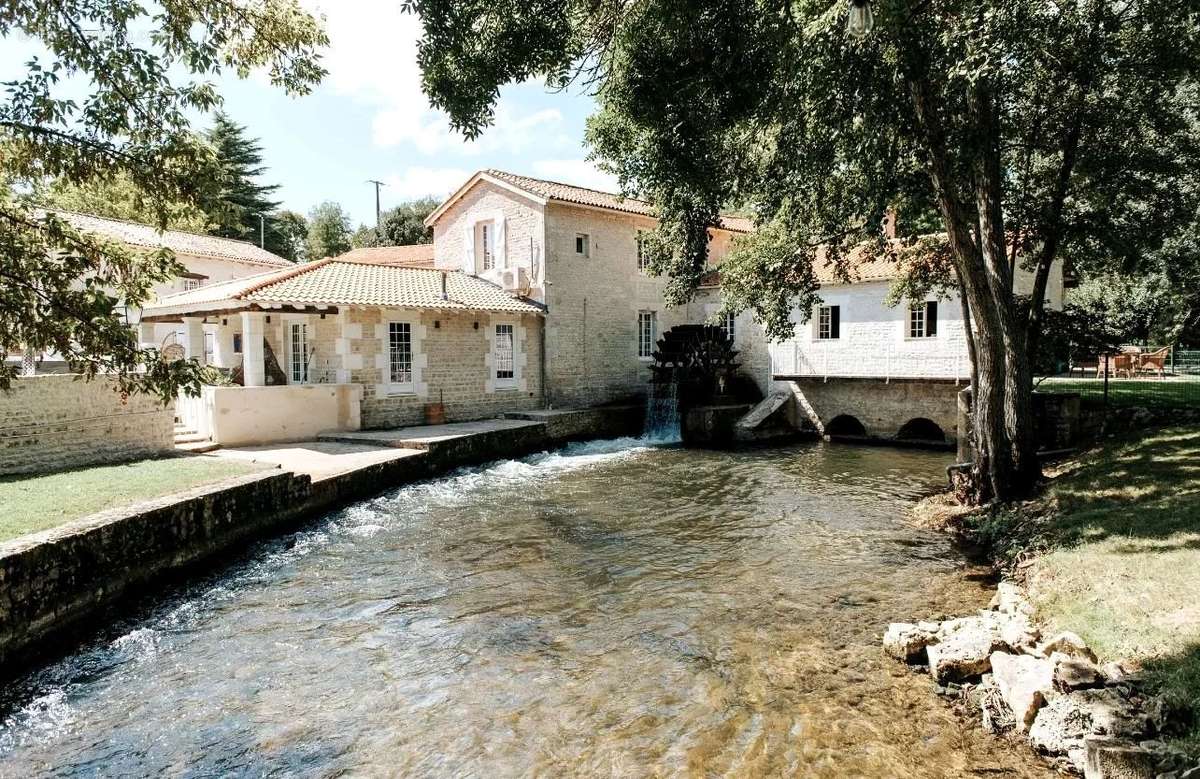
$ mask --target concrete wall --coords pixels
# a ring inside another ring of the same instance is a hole
[[[59,374],[17,378],[10,393],[0,393],[0,475],[46,472],[106,462],[118,462],[156,455],[173,449],[173,410],[150,395],[137,395],[122,399],[111,380],[101,377],[87,383],[75,375]]]
[[[360,430],[362,386],[350,384],[316,384],[264,387],[204,387],[199,398],[177,400],[180,407],[192,401],[203,408],[202,416],[209,424],[196,426],[197,432],[209,435],[215,443],[227,446],[250,445],[315,439],[319,433]],[[191,421],[180,409],[180,418]]]
[[[894,439],[902,427],[911,420],[921,418],[931,420],[943,430],[947,444],[957,441],[958,404],[957,395],[964,386],[953,381],[912,379],[887,382],[872,379],[832,378],[827,381],[817,378],[803,378],[789,381],[789,385],[795,395],[800,411],[799,421],[809,423],[823,434],[832,421],[843,415],[854,417],[862,424],[868,437],[883,440]]]

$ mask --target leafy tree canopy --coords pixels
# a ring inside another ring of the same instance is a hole
[[[273,225],[279,236],[281,245],[278,254],[293,262],[301,262],[305,260],[307,251],[308,221],[302,214],[289,210],[282,210],[273,215]]]
[[[5,142],[0,177],[11,185],[0,190],[0,387],[7,388],[17,369],[6,359],[12,350],[56,351],[87,377],[103,371],[114,374],[124,392],[155,391],[165,398],[198,385],[195,363],[162,363],[153,350],[140,350],[122,315],[126,307],[136,307],[147,299],[154,284],[181,271],[170,252],[140,252],[73,229],[63,221],[37,212],[31,183],[50,179],[62,186],[88,187],[99,181],[125,181],[142,193],[159,227],[169,224],[175,204],[196,202],[221,177],[211,147],[190,131],[188,115],[213,111],[221,101],[209,79],[226,70],[245,78],[254,69],[263,69],[271,83],[293,94],[306,94],[323,75],[317,50],[328,42],[320,23],[292,0],[159,0],[21,0],[0,5],[0,38],[23,34],[45,45],[50,56],[32,58],[21,77],[4,85],[5,95],[0,107],[0,134]]]
[[[165,203],[152,201],[144,190],[135,185],[127,174],[121,173],[110,179],[93,179],[78,184],[62,179],[41,186],[34,198],[48,207],[149,224],[159,224],[163,208],[167,209],[166,228],[198,233],[208,233],[211,225],[208,215],[196,205],[186,202]]]
[[[317,260],[339,255],[349,251],[352,247],[351,239],[352,231],[350,217],[337,202],[326,201],[313,208],[309,215],[306,248],[306,260]]]
[[[382,213],[379,228],[362,225],[355,232],[352,239],[354,247],[393,246],[413,245],[433,242],[433,230],[424,226],[424,221],[441,203],[432,197],[426,197],[401,204]]]
[[[846,33],[847,5],[807,0],[648,0],[634,4],[610,0],[408,0],[425,28],[419,51],[425,90],[457,127],[473,138],[491,121],[499,85],[541,76],[557,88],[577,78],[595,89],[600,110],[589,122],[588,139],[627,190],[655,202],[661,219],[653,266],[671,277],[669,295],[676,303],[690,298],[706,267],[706,227],[727,203],[752,209],[761,228],[726,259],[721,286],[730,299],[752,308],[773,337],[790,336],[793,303],[804,316],[818,296],[814,262],[829,262],[845,272],[846,249],[865,240],[883,243],[879,225],[888,206],[901,207],[900,225],[936,222],[946,241],[952,271],[977,328],[967,333],[974,359],[974,498],[1010,498],[1030,490],[1038,472],[1032,446],[1030,350],[1042,327],[1044,291],[1053,262],[1065,252],[1133,256],[1156,250],[1195,209],[1184,181],[1198,161],[1191,82],[1200,67],[1197,0],[987,0],[873,0],[875,30],[859,41]],[[1031,302],[1013,296],[1012,267],[1018,262],[1034,273],[1037,282]]]

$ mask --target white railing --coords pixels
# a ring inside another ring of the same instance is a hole
[[[882,346],[874,345],[856,348],[852,345],[807,345],[794,340],[769,344],[772,372],[776,376],[792,376],[830,378],[872,378],[885,380],[908,378],[927,378],[967,380],[970,374],[969,360],[966,355],[954,351],[923,354],[912,348],[898,349],[891,345]]]

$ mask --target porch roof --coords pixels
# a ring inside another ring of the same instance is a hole
[[[413,309],[464,310],[540,314],[545,310],[537,303],[513,296],[495,284],[461,272],[356,262],[337,257],[237,279],[166,296],[142,308],[143,320],[253,308],[269,309],[282,306],[323,307],[350,305]],[[446,295],[442,295],[444,276]]]

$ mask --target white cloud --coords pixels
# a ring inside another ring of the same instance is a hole
[[[406,169],[403,174],[385,178],[385,188],[389,201],[409,200],[427,196],[442,198],[446,197],[464,183],[475,172],[453,167],[430,167],[414,166]]]
[[[532,166],[534,175],[540,177],[578,186],[614,193],[619,191],[619,184],[616,177],[606,172],[599,170],[593,162],[582,159],[544,159],[533,162]]]
[[[333,90],[375,110],[371,133],[376,146],[389,147],[411,144],[420,154],[431,155],[450,152],[466,155],[500,152],[519,154],[534,148],[560,148],[571,141],[559,130],[564,118],[556,108],[522,112],[501,101],[497,107],[495,121],[476,141],[470,142],[450,127],[446,115],[433,109],[421,89],[421,75],[417,62],[417,42],[422,31],[416,15],[402,13],[396,0],[341,2],[330,0],[310,0],[310,7],[325,15],[330,44],[323,61],[329,72],[327,82]]]

